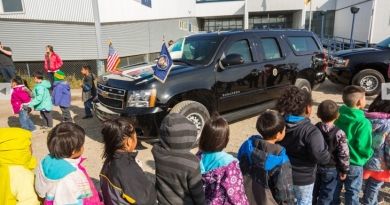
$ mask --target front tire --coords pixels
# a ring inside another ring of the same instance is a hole
[[[304,90],[305,90],[310,93],[312,92],[310,91],[312,91],[310,82],[307,80],[302,78],[298,78],[296,81],[295,86],[296,86],[301,89]]]
[[[366,90],[366,95],[369,96],[375,95],[380,93],[381,91],[381,84],[386,82],[383,76],[380,72],[372,69],[365,69],[356,74],[353,79],[352,82],[353,85],[357,85],[361,87],[365,90]]]
[[[174,106],[170,112],[171,113],[176,113],[181,114],[184,116],[196,125],[198,133],[195,145],[197,145],[204,125],[206,121],[210,119],[210,115],[206,107],[203,105],[197,102],[193,101],[183,101]]]

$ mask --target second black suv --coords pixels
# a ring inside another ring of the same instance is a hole
[[[192,35],[177,41],[170,49],[174,65],[164,85],[152,77],[155,66],[151,64],[120,68],[124,72],[118,75],[107,73],[99,77],[98,86],[98,102],[94,104],[95,113],[101,120],[129,115],[136,115],[139,123],[138,131],[144,135],[139,135],[140,139],[146,141],[156,139],[161,121],[169,113],[181,113],[197,125],[199,133],[212,113],[218,112],[229,121],[233,121],[257,114],[265,109],[273,106],[272,100],[278,97],[281,89],[287,85],[294,84],[303,89],[310,91],[319,87],[325,79],[326,58],[321,44],[316,35],[311,32],[299,30],[248,30],[244,31],[216,32]]]

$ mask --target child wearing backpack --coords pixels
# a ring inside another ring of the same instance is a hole
[[[85,131],[79,125],[69,122],[62,122],[52,129],[47,138],[47,145],[50,153],[43,159],[42,159],[37,168],[35,184],[36,191],[41,198],[45,198],[45,205],[62,204],[74,204],[97,205],[104,205],[100,201],[99,195],[92,181],[88,175],[85,168],[80,165],[86,159],[81,157],[84,151]]]
[[[372,126],[372,146],[371,146],[374,151],[374,153],[370,159],[366,162],[363,168],[363,179],[365,179],[365,187],[363,190],[364,193],[363,198],[363,203],[368,205],[372,205],[380,203],[381,201],[378,202],[378,193],[385,181],[386,182],[390,182],[390,136],[390,100],[383,100],[381,94],[379,94],[372,103],[369,107],[368,112],[365,113],[365,117],[371,122]]]
[[[39,111],[41,116],[43,120],[43,125],[40,129],[44,132],[48,132],[52,129],[53,125],[53,119],[51,113],[53,109],[51,98],[50,94],[49,89],[51,86],[49,82],[45,80],[43,80],[43,75],[41,72],[37,71],[33,73],[33,79],[36,84],[34,87],[34,99],[29,103],[28,107],[30,108],[34,108],[34,110]]]
[[[313,190],[316,177],[317,164],[326,164],[330,159],[330,155],[328,151],[328,147],[325,142],[321,132],[311,122],[309,118],[311,116],[312,108],[312,98],[310,93],[295,86],[291,85],[285,88],[276,103],[276,110],[284,116],[286,121],[286,137],[278,143],[278,144],[284,147],[292,165],[292,171],[295,197],[298,205],[307,205],[312,203]]]
[[[197,135],[197,127],[189,120],[181,114],[171,113],[165,117],[160,127],[159,138],[160,142],[154,145],[152,149],[152,153],[155,160],[156,168],[156,178],[157,198],[160,204],[181,204],[186,205],[197,204],[206,204],[205,196],[203,188],[202,178],[199,159],[193,154],[190,151],[196,141]]]
[[[33,93],[32,92],[28,87],[26,80],[22,79],[20,76],[16,76],[11,79],[11,85],[13,89],[13,91],[11,97],[11,102],[13,109],[14,114],[19,114],[19,120],[22,128],[29,131],[33,132],[37,131],[37,128],[28,116],[29,112],[28,104],[31,102],[31,98],[33,97]]]
[[[349,149],[346,136],[344,132],[333,123],[339,116],[338,106],[333,100],[324,100],[318,107],[317,115],[322,121],[315,125],[321,132],[328,147],[328,151],[331,155],[331,158],[327,164],[319,164],[317,170],[317,175],[313,193],[313,204],[322,205],[330,204],[333,199],[333,195],[336,187],[339,180],[345,180],[346,177],[349,170],[350,159],[349,154]]]
[[[231,155],[221,151],[228,145],[230,132],[228,123],[225,119],[219,116],[215,116],[206,122],[203,128],[199,143],[199,151],[196,155],[200,161],[200,167],[202,175],[203,187],[206,198],[206,204],[240,204],[242,205],[249,204],[244,189],[244,183],[238,160]]]
[[[347,176],[345,180],[339,181],[334,194],[333,200],[331,204],[341,204],[340,194],[341,194],[342,185],[344,184],[345,190],[345,204],[359,204],[359,194],[362,188],[363,178],[363,167],[373,154],[372,145],[372,126],[370,121],[366,119],[363,110],[366,104],[365,90],[359,86],[352,85],[344,88],[342,93],[342,98],[345,105],[341,106],[339,110],[340,115],[334,124],[344,131],[347,136],[350,153],[350,168]]]
[[[135,117],[122,117],[122,118],[107,120],[103,122],[103,127],[102,131],[104,146],[104,150],[103,157],[105,160],[103,167],[100,174],[100,184],[105,205],[128,204],[134,204],[151,205],[156,203],[156,193],[155,186],[145,175],[142,169],[137,163],[136,158],[138,152],[134,151],[137,144],[137,139],[135,127],[136,125],[136,121]]]
[[[71,101],[71,96],[70,87],[69,83],[65,80],[65,74],[61,71],[56,71],[54,74],[54,80],[52,96],[52,101],[53,105],[58,106],[59,106],[62,112],[63,118],[65,122],[71,122],[73,121],[69,109]]]
[[[34,189],[34,174],[32,171],[36,166],[37,160],[32,156],[31,141],[31,132],[20,128],[1,128],[0,131],[0,198],[0,204],[5,205],[40,205],[39,201]]]
[[[241,145],[238,154],[238,158],[240,162],[240,167],[244,176],[245,191],[249,201],[249,204],[263,204],[272,205],[283,204],[294,205],[293,179],[291,165],[288,157],[286,154],[286,149],[275,143],[281,141],[285,136],[285,118],[275,111],[266,111],[260,115],[257,121],[256,127],[260,135],[255,135],[251,137]]]

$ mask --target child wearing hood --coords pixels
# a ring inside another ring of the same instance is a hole
[[[63,118],[65,122],[71,122],[73,121],[69,110],[71,99],[70,85],[69,84],[65,79],[65,74],[61,71],[56,71],[54,74],[54,80],[52,96],[52,101],[53,105],[58,106],[60,106],[60,108],[62,112]]]
[[[48,81],[44,80],[43,81],[43,76],[42,72],[37,71],[33,73],[33,80],[36,84],[34,87],[34,91],[33,91],[35,98],[29,103],[28,107],[30,108],[34,108],[34,110],[39,111],[41,116],[43,120],[43,125],[40,129],[44,132],[48,132],[52,129],[53,125],[53,121],[52,117],[51,112],[53,109],[52,102],[50,94],[49,89],[51,85]]]
[[[85,168],[80,165],[86,159],[81,157],[84,150],[85,132],[82,127],[76,124],[68,122],[64,122],[57,125],[49,134],[47,138],[47,145],[50,153],[43,159],[42,159],[37,168],[35,187],[36,191],[41,198],[45,198],[45,205],[62,204],[104,205],[100,201],[100,197],[85,169]]]
[[[344,88],[342,92],[342,98],[345,105],[341,106],[339,110],[340,115],[334,124],[345,132],[347,136],[348,144],[350,152],[350,166],[348,174],[345,180],[338,182],[333,198],[332,204],[341,204],[340,196],[343,183],[345,188],[345,204],[359,204],[359,194],[362,188],[363,178],[363,167],[373,154],[372,145],[372,126],[370,121],[366,119],[363,110],[366,104],[365,90],[359,86],[352,85]]]
[[[368,112],[365,113],[365,117],[371,122],[372,126],[372,148],[374,152],[372,156],[366,163],[363,168],[363,179],[366,179],[365,184],[363,199],[363,204],[377,204],[384,201],[383,200],[378,202],[378,193],[385,181],[386,182],[390,182],[390,122],[390,100],[383,100],[381,94],[379,94],[369,107]]]
[[[227,121],[223,118],[219,116],[215,116],[206,122],[201,134],[199,144],[199,151],[196,155],[200,160],[200,167],[202,175],[203,187],[206,198],[206,204],[234,204],[249,205],[249,203],[245,193],[244,182],[239,165],[238,160],[228,153],[222,151],[227,145],[229,141],[230,130]]]
[[[0,198],[0,204],[5,205],[38,205],[40,204],[34,189],[34,174],[32,171],[36,166],[37,160],[32,156],[31,141],[31,132],[20,128],[1,128],[0,131]]]
[[[286,154],[286,149],[275,143],[281,141],[285,136],[285,119],[278,113],[274,111],[266,111],[260,115],[256,123],[256,127],[260,135],[254,135],[244,142],[240,148],[237,156],[240,162],[240,167],[244,177],[245,191],[249,201],[249,204],[265,204],[269,205],[286,204],[293,205],[294,201],[293,182],[291,165],[288,157]]]
[[[11,102],[13,109],[14,114],[19,114],[19,120],[22,128],[24,129],[32,132],[37,131],[36,127],[29,117],[28,115],[32,108],[28,108],[28,105],[31,101],[32,96],[33,98],[33,94],[32,92],[29,88],[26,81],[19,76],[16,76],[11,79],[11,86],[13,87],[13,91],[11,97]]]
[[[275,105],[276,110],[284,116],[286,121],[286,136],[278,144],[285,148],[292,166],[292,171],[295,197],[298,205],[307,205],[312,204],[313,191],[316,178],[316,170],[318,164],[325,164],[329,162],[330,158],[330,153],[328,152],[328,148],[320,130],[311,123],[310,118],[312,111],[312,94],[293,85],[289,85],[283,90]]]
[[[197,135],[197,127],[189,120],[180,114],[173,113],[166,116],[163,121],[160,128],[159,137],[160,142],[154,145],[152,151],[156,166],[156,180],[157,198],[160,204],[181,204],[185,205],[198,204],[205,204],[205,195],[203,189],[202,177],[200,167],[200,160],[193,154],[190,151],[196,141]]]

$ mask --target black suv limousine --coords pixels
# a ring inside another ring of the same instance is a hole
[[[170,113],[181,113],[193,122],[198,128],[199,134],[205,122],[214,112],[218,112],[230,122],[251,116],[273,106],[272,100],[278,97],[281,89],[287,85],[294,84],[303,89],[310,91],[319,87],[325,79],[326,57],[319,39],[311,32],[300,30],[246,30],[242,31],[217,32],[192,35],[181,39],[170,47],[174,64],[165,83],[161,83],[152,77],[155,66],[148,64],[119,68],[124,71],[120,74],[106,73],[100,76],[98,82],[98,102],[94,104],[95,113],[101,120],[129,115],[136,115],[138,120],[138,131],[140,140],[149,141],[155,141],[158,133],[158,129],[163,118]]]

